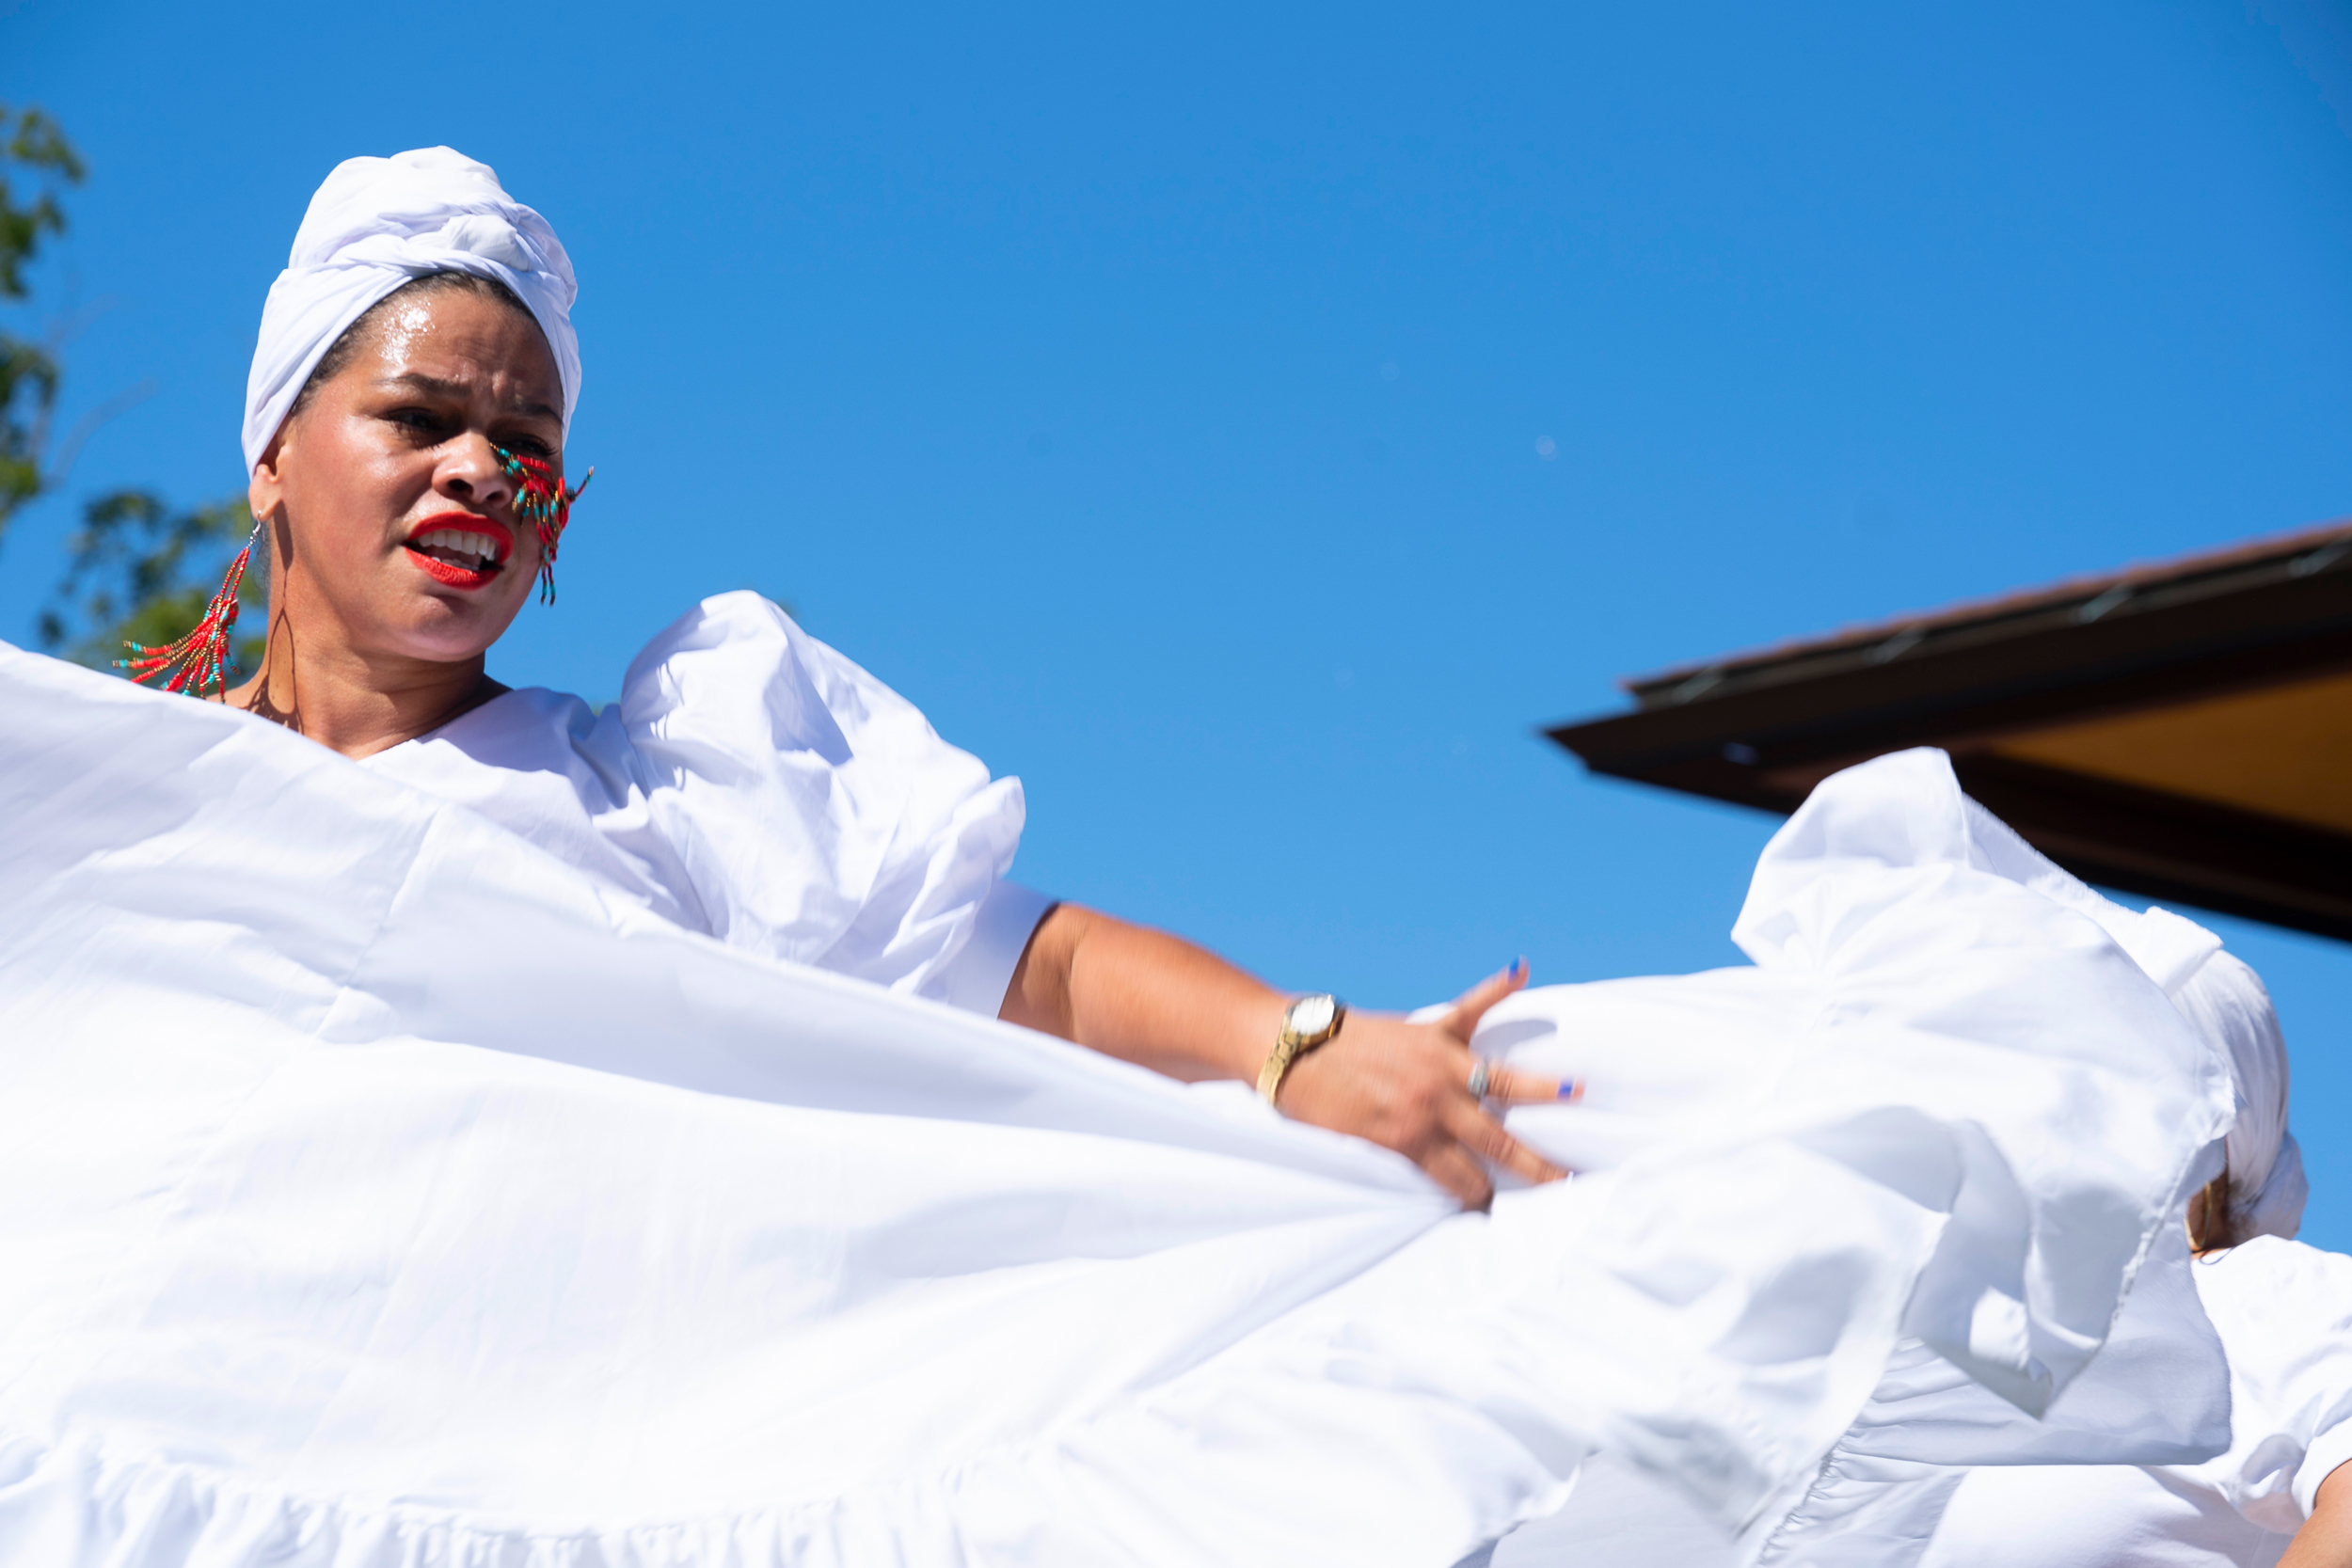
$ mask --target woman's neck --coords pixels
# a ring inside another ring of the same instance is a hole
[[[346,756],[362,759],[424,735],[509,689],[486,675],[483,656],[451,664],[398,656],[370,655],[343,646],[303,648],[283,619],[273,625],[262,669],[254,678],[222,695],[226,705],[275,721]]]

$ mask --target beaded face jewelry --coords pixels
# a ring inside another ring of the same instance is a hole
[[[230,653],[230,641],[239,613],[239,590],[262,525],[259,521],[230,565],[222,585],[208,603],[201,620],[188,634],[167,645],[153,648],[125,640],[132,657],[113,661],[116,668],[125,670],[133,681],[142,682],[168,671],[169,676],[163,689],[173,693],[192,689],[199,698],[211,690],[225,689],[228,673],[237,670]]]
[[[553,571],[560,538],[567,524],[569,509],[593,478],[593,467],[584,475],[580,486],[566,488],[547,460],[532,458],[495,445],[491,447],[504,473],[517,483],[514,511],[534,526],[541,545],[540,583],[542,603],[552,603],[555,596]]]

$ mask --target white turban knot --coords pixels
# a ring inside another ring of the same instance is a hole
[[[345,161],[334,168],[315,194],[294,239],[288,265],[269,291],[248,382],[242,442],[248,473],[258,462],[324,354],[362,313],[402,285],[426,274],[453,271],[491,278],[508,287],[532,311],[553,352],[562,383],[565,433],[580,395],[580,361],[569,313],[578,291],[569,259],[552,229],[537,212],[508,198],[492,169],[444,146]]]

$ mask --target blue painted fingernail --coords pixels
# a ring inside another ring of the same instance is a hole
[[[1561,1082],[1557,1097],[1561,1101],[1574,1100],[1579,1094],[1581,1086],[1576,1081],[1568,1080]]]

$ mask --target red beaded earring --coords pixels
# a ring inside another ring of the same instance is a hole
[[[262,525],[259,521],[230,565],[222,585],[208,603],[201,620],[187,635],[167,645],[155,648],[125,641],[132,657],[114,661],[115,667],[125,671],[137,683],[167,671],[171,673],[163,689],[175,693],[191,689],[199,698],[212,689],[225,689],[227,673],[237,672],[230,646],[239,612],[239,590],[255,544],[261,535]]]
[[[552,603],[555,596],[553,571],[560,537],[567,525],[570,507],[593,478],[593,467],[584,474],[580,485],[567,489],[546,460],[526,456],[496,445],[492,447],[503,472],[516,483],[517,490],[514,504],[516,514],[534,524],[542,548],[540,569],[541,602]]]

